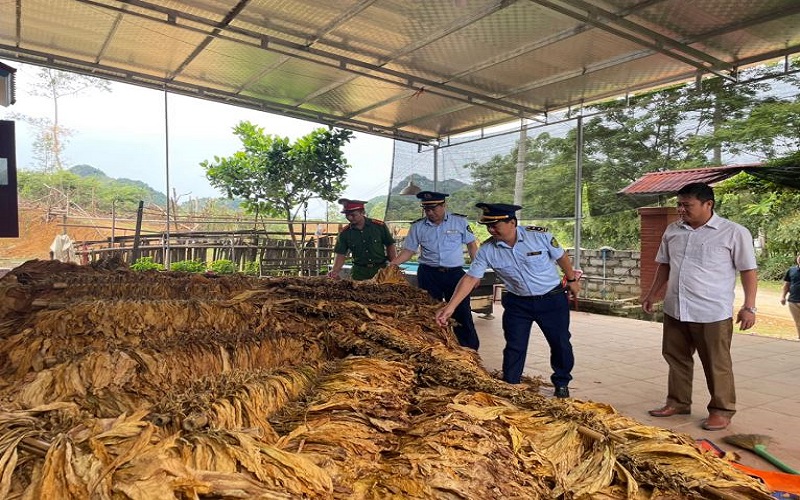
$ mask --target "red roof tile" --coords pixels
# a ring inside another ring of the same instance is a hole
[[[662,172],[652,172],[644,175],[620,191],[618,194],[635,196],[648,195],[673,195],[685,185],[695,182],[704,182],[710,184],[718,182],[733,176],[746,169],[760,166],[762,164],[743,164],[741,165],[733,165],[695,169],[666,171]]]

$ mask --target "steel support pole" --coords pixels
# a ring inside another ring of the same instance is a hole
[[[574,215],[575,219],[574,230],[574,239],[575,245],[573,265],[576,269],[581,269],[581,243],[582,221],[583,216],[582,211],[582,174],[584,150],[584,140],[583,115],[577,117],[576,155],[575,194],[575,200]]]

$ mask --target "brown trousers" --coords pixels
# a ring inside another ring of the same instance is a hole
[[[788,307],[791,314],[795,323],[796,328],[798,336],[798,339],[800,339],[800,303],[788,302]]]
[[[703,367],[707,385],[711,398],[707,407],[709,412],[717,413],[730,418],[736,412],[735,405],[736,401],[734,379],[730,350],[733,333],[733,318],[711,323],[702,323],[682,322],[665,314],[663,327],[662,354],[669,366],[667,405],[680,409],[690,409],[692,402],[692,395],[694,364],[693,354],[697,352]]]

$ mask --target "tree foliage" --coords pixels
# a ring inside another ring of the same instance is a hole
[[[746,154],[775,165],[780,157],[792,158],[793,153],[800,150],[800,83],[791,73],[765,83],[764,76],[775,68],[759,67],[742,72],[738,84],[717,77],[703,80],[699,88],[695,83],[676,86],[631,97],[593,105],[585,110],[584,136],[582,245],[588,247],[610,246],[621,249],[636,249],[639,244],[639,221],[635,206],[669,203],[664,197],[630,199],[617,193],[646,173],[712,166],[728,163],[743,163],[739,158]],[[720,211],[766,239],[769,254],[790,255],[790,247],[798,245],[800,201],[796,190],[772,184],[742,174],[719,186]],[[574,197],[575,147],[578,130],[574,128],[563,137],[553,137],[546,133],[528,139],[525,172],[523,218],[552,217],[571,210]],[[498,155],[485,162],[468,164],[474,181],[473,194],[482,201],[508,201],[513,199],[517,154],[517,146],[504,155]],[[557,233],[569,233],[572,221],[551,220],[543,222]],[[795,59],[791,69],[800,67]]]
[[[346,173],[349,166],[341,149],[352,137],[352,131],[341,129],[317,129],[291,143],[288,138],[265,134],[264,129],[244,120],[234,128],[234,132],[242,142],[242,149],[227,158],[214,157],[213,162],[205,161],[201,163],[211,184],[229,197],[237,197],[243,200],[242,205],[248,212],[266,214],[291,222],[295,220],[299,212],[310,199],[316,197],[329,202],[334,202],[344,190]]]
[[[394,220],[411,221],[424,216],[420,206],[420,200],[414,195],[405,195],[399,194],[411,179],[421,190],[445,192],[451,195],[447,200],[448,208],[451,212],[462,213],[472,209],[474,204],[474,192],[469,185],[456,179],[447,179],[437,182],[434,187],[434,181],[424,176],[417,175],[412,177],[410,176],[400,181],[390,194],[392,198],[392,211]],[[372,217],[381,218],[380,214],[385,213],[386,197],[382,196],[371,199],[367,209]],[[378,206],[382,202],[382,207]]]
[[[156,192],[143,183],[137,181],[121,182],[106,177],[93,176],[83,177],[69,170],[49,172],[39,172],[21,169],[17,174],[20,198],[36,203],[37,202],[52,207],[78,207],[89,212],[98,213],[110,213],[113,207],[120,213],[135,213],[140,200],[157,204]]]

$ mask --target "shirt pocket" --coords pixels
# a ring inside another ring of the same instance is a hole
[[[450,250],[459,249],[462,243],[462,239],[461,235],[457,232],[448,232],[443,236],[442,241],[442,245],[444,250]]]
[[[537,274],[547,270],[550,266],[550,258],[547,250],[541,249],[527,251],[523,258],[523,262],[526,269]]]
[[[701,250],[701,264],[705,267],[724,265],[731,266],[732,260],[730,248],[719,244],[703,244]]]

